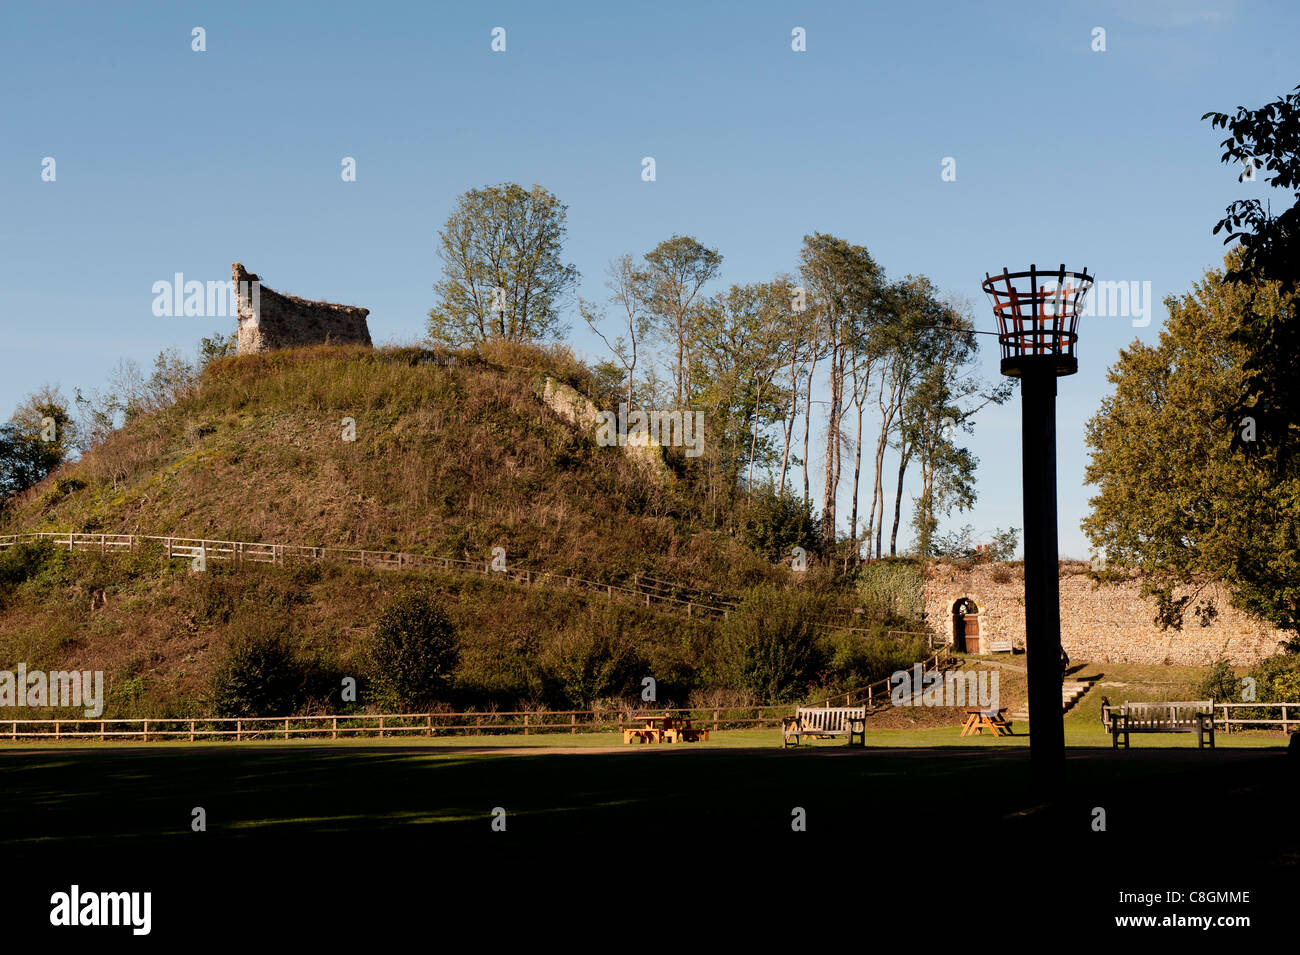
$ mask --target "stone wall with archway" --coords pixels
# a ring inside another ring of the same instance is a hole
[[[1248,666],[1274,653],[1286,635],[1231,606],[1224,587],[1214,584],[1205,591],[1214,598],[1218,615],[1204,628],[1190,612],[1181,631],[1164,631],[1155,623],[1156,605],[1153,598],[1142,598],[1140,578],[1098,586],[1087,574],[1086,565],[1062,561],[1060,581],[1062,646],[1072,659],[1083,661],[1206,666],[1223,652],[1234,665]],[[927,625],[951,645],[954,638],[952,607],[959,598],[970,598],[979,606],[981,635],[996,640],[1009,640],[1018,651],[1025,648],[1025,629],[1023,568],[1017,564],[982,564],[967,568],[945,564],[931,564],[926,567],[923,593]]]
[[[990,639],[988,633],[989,621],[985,611],[986,601],[980,596],[969,593],[962,593],[949,601],[946,616],[946,644],[957,649],[964,647],[965,633],[957,633],[957,618],[959,605],[964,601],[974,607],[974,613],[968,610],[964,616],[978,618],[979,634],[981,641]]]

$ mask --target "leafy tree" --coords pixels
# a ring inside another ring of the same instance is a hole
[[[1230,134],[1222,142],[1222,162],[1243,165],[1238,179],[1253,178],[1262,166],[1265,183],[1274,188],[1293,190],[1291,205],[1275,217],[1260,199],[1238,200],[1228,205],[1225,216],[1214,226],[1214,234],[1226,230],[1225,244],[1240,241],[1240,256],[1230,266],[1225,279],[1242,287],[1248,297],[1238,326],[1231,335],[1234,342],[1249,349],[1244,364],[1245,375],[1227,407],[1226,419],[1233,427],[1245,417],[1253,418],[1258,433],[1253,441],[1237,437],[1233,447],[1277,472],[1285,468],[1300,441],[1300,388],[1296,387],[1295,365],[1300,349],[1300,252],[1300,88],[1252,111],[1242,106],[1232,115],[1210,111],[1202,117]],[[1278,309],[1273,294],[1274,282],[1286,300],[1285,307]]]
[[[562,247],[567,228],[567,206],[538,184],[527,191],[514,182],[472,190],[461,195],[439,235],[444,278],[434,286],[440,300],[429,313],[428,336],[435,343],[456,348],[496,338],[514,342],[539,342],[558,338],[565,330],[559,322],[559,306],[576,285],[580,274],[574,266],[561,261]]]
[[[409,591],[396,596],[382,612],[376,624],[370,651],[371,679],[382,698],[401,708],[418,710],[434,702],[447,686],[458,659],[458,639],[453,626],[443,610],[427,595],[418,591]]]
[[[57,468],[71,454],[76,442],[76,431],[67,404],[58,389],[47,385],[31,395],[16,409],[8,424],[0,426],[0,508],[10,496],[34,486]]]
[[[793,436],[798,417],[802,381],[806,415],[811,405],[811,387],[812,369],[819,346],[815,312],[807,307],[806,292],[800,288],[796,290],[792,279],[782,277],[781,281],[790,289],[792,300],[781,345],[783,393],[788,409],[782,420],[782,450],[780,471],[776,483],[778,488],[785,489],[789,468],[804,463],[804,503],[809,504],[809,493],[806,463],[807,447],[802,461],[792,453]]]
[[[881,307],[883,271],[865,248],[827,234],[805,235],[800,262],[800,272],[822,332],[823,352],[828,360],[829,393],[822,530],[823,543],[828,546],[834,543],[837,514],[836,503],[842,466],[841,458],[846,375],[856,350],[869,348],[870,335]]]
[[[1279,480],[1266,469],[1243,466],[1244,459],[1231,447],[1238,432],[1227,427],[1218,413],[1239,394],[1250,373],[1245,366],[1251,351],[1234,333],[1260,311],[1282,311],[1289,303],[1277,282],[1250,289],[1226,279],[1225,271],[1210,269],[1190,293],[1165,300],[1170,317],[1154,347],[1134,341],[1107,374],[1115,389],[1086,427],[1092,456],[1085,479],[1099,489],[1082,526],[1095,547],[1104,552],[1109,574],[1135,568],[1145,572],[1144,588],[1158,599],[1160,624],[1179,628],[1189,605],[1202,617],[1214,610],[1204,590],[1215,579],[1225,580],[1236,604],[1294,632],[1300,624],[1300,562],[1296,542],[1300,485],[1293,476]],[[1224,260],[1228,271],[1240,268],[1239,252]]]
[[[899,458],[893,531],[891,537],[891,554],[895,553],[898,520],[901,512],[901,493],[907,468],[912,458],[913,444],[904,439],[905,411],[915,400],[918,384],[929,378],[942,377],[944,359],[950,360],[956,344],[966,342],[970,337],[956,312],[940,301],[937,290],[926,276],[910,276],[890,286],[886,293],[889,304],[886,320],[873,337],[880,357],[881,373],[878,377],[876,403],[880,421],[875,447],[871,506],[866,531],[868,556],[883,554],[882,538],[885,507],[884,482],[884,461],[891,434],[899,433]],[[859,404],[859,456],[861,452],[861,408]],[[874,532],[874,552],[871,539]]]
[[[692,384],[691,402],[703,405],[710,427],[714,456],[710,459],[720,467],[722,483],[732,489],[739,481],[741,469],[747,466],[746,489],[752,489],[754,464],[774,463],[773,450],[765,429],[781,416],[781,396],[772,381],[782,356],[781,351],[789,311],[790,289],[782,280],[767,283],[737,285],[703,303],[698,314],[690,377]]]
[[[974,416],[988,404],[1003,404],[1013,393],[1010,381],[991,386],[971,372],[978,354],[969,307],[952,301],[931,301],[927,327],[915,345],[922,366],[900,408],[897,441],[900,454],[899,488],[907,465],[914,457],[920,470],[921,490],[915,502],[912,524],[919,555],[933,555],[932,541],[938,529],[940,516],[972,507],[975,500],[974,472],[979,460],[957,442],[962,434],[972,433]],[[891,555],[895,549],[901,502],[896,493]]]
[[[696,319],[700,310],[699,295],[704,285],[718,276],[723,257],[717,250],[705,247],[693,237],[675,235],[658,245],[644,256],[646,265],[639,291],[658,332],[671,351],[676,408],[684,408],[692,392],[690,379],[692,345],[695,337]]]

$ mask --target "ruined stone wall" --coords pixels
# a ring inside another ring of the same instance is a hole
[[[599,412],[595,404],[570,386],[547,376],[541,386],[541,397],[544,403],[563,419],[580,428],[591,430],[595,429]],[[650,477],[661,483],[668,483],[671,476],[659,447],[642,441],[638,444],[629,442],[622,449],[624,454]]]
[[[1074,661],[1188,665],[1207,665],[1224,651],[1234,665],[1249,665],[1274,653],[1283,635],[1266,624],[1231,607],[1224,587],[1216,585],[1204,592],[1213,599],[1219,615],[1205,628],[1189,611],[1181,631],[1162,631],[1154,621],[1157,607],[1154,599],[1140,597],[1140,580],[1098,586],[1085,574],[1063,563],[1060,581],[1062,646]],[[980,609],[980,636],[995,639],[1010,639],[1017,648],[1024,648],[1025,628],[1022,569],[1016,565],[977,565],[967,570],[940,563],[929,567],[923,589],[927,622],[951,642],[953,637],[952,605],[962,597],[971,598]]]
[[[237,354],[241,355],[327,343],[372,345],[366,320],[368,309],[307,300],[279,293],[260,284],[259,276],[247,272],[240,263],[232,265],[233,280],[238,297],[238,335]]]

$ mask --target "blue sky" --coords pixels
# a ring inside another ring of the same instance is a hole
[[[826,231],[867,246],[892,277],[918,272],[974,302],[983,329],[993,325],[978,283],[987,270],[1067,263],[1107,279],[1151,282],[1157,304],[1149,327],[1101,317],[1083,325],[1079,375],[1060,381],[1058,453],[1061,553],[1086,557],[1083,425],[1107,390],[1106,369],[1130,340],[1154,341],[1165,315],[1160,299],[1187,289],[1224,251],[1210,231],[1228,201],[1265,191],[1218,164],[1220,134],[1199,119],[1208,110],[1260,105],[1295,86],[1300,14],[1292,4],[1229,2],[1038,3],[299,3],[6,4],[0,14],[0,253],[5,263],[0,418],[42,382],[96,388],[123,356],[147,364],[159,350],[233,327],[233,320],[154,317],[152,284],[182,271],[187,279],[224,280],[237,259],[277,291],[367,306],[375,341],[419,339],[439,273],[435,237],[459,192],[493,182],[542,183],[569,206],[568,258],[584,273],[583,294],[600,296],[605,263],[626,251],[640,255],[673,233],[691,234],[724,253],[723,282],[758,281],[794,267],[803,234]],[[1020,524],[1019,398],[982,414],[970,446],[980,460],[978,507],[951,520],[982,532]],[[602,350],[573,313],[575,346],[596,358]],[[357,182],[342,182],[340,161],[356,158]],[[657,181],[641,181],[643,156],[656,158]],[[942,158],[956,159],[956,182],[940,181]],[[806,29],[807,52],[791,51],[792,28]],[[207,52],[191,51],[193,27],[206,29]],[[494,26],[506,28],[506,52],[490,50]],[[56,159],[57,181],[41,181],[43,158]],[[1106,29],[1106,52],[1091,50],[1093,28]],[[988,349],[983,374],[997,377],[997,356]]]

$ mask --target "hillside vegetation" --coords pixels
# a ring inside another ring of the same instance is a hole
[[[0,667],[104,670],[109,716],[340,710],[377,707],[374,642],[384,611],[414,592],[434,602],[456,633],[455,665],[439,684],[439,706],[578,708],[636,698],[645,675],[657,680],[658,702],[786,700],[865,683],[920,656],[922,644],[889,640],[887,629],[921,630],[918,621],[883,603],[854,616],[856,631],[826,626],[864,604],[863,594],[818,564],[798,575],[767,556],[782,543],[780,519],[762,525],[763,503],[732,491],[734,505],[696,476],[677,450],[666,449],[667,480],[657,480],[623,454],[555,415],[538,396],[550,375],[607,407],[600,378],[561,349],[502,348],[458,352],[322,347],[215,360],[196,387],[168,406],[135,417],[86,454],[12,502],[0,532],[69,531],[191,537],[408,551],[485,562],[502,546],[511,565],[618,584],[645,573],[743,601],[728,620],[690,618],[593,593],[432,572],[390,572],[327,564],[233,566],[211,560],[202,573],[154,548],[107,557],[26,544],[0,554]],[[361,684],[356,702],[340,698],[340,685],[351,675]],[[355,441],[345,441],[345,418],[355,422]]]
[[[601,397],[591,373],[560,351],[512,348],[499,363],[480,354],[322,347],[224,359],[209,366],[197,390],[168,407],[135,420],[9,510],[2,531],[59,530],[165,535],[418,551],[457,558],[488,559],[492,547],[503,546],[511,563],[613,582],[642,571],[732,590],[773,577],[769,565],[733,539],[706,527],[679,488],[654,486],[614,448],[602,448],[545,408],[537,394],[540,375],[553,372],[592,397]],[[344,418],[355,420],[355,441],[343,440]]]

